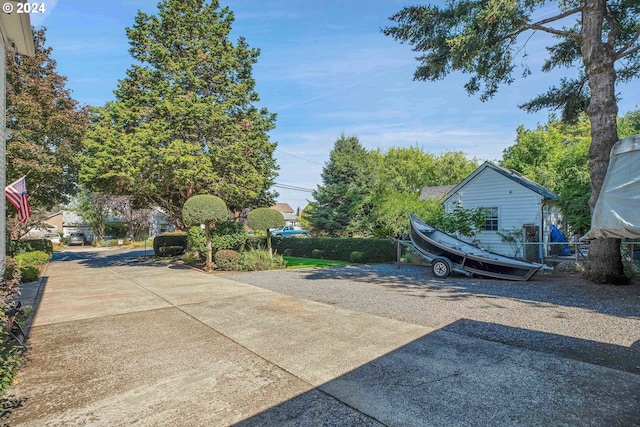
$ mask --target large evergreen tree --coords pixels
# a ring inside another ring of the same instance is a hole
[[[319,186],[313,193],[314,201],[310,203],[311,207],[309,219],[314,229],[323,232],[333,235],[369,234],[371,205],[370,198],[375,179],[374,175],[375,171],[371,166],[369,153],[360,143],[356,136],[347,137],[343,134],[336,142],[330,154],[330,159],[323,169],[322,176],[323,185]]]
[[[415,77],[419,80],[440,80],[453,71],[461,71],[472,75],[465,87],[469,93],[481,92],[481,99],[486,100],[493,96],[501,84],[509,84],[514,80],[515,62],[519,54],[526,54],[526,42],[532,32],[545,32],[557,38],[559,43],[547,48],[549,57],[543,67],[543,72],[562,67],[577,71],[576,75],[562,79],[559,85],[522,106],[529,111],[547,108],[562,109],[564,119],[572,120],[582,111],[586,111],[591,125],[590,166],[591,195],[589,205],[593,208],[600,192],[608,165],[611,148],[618,139],[616,117],[618,112],[616,82],[632,80],[640,75],[640,3],[636,0],[569,0],[552,2],[545,0],[453,0],[441,8],[434,6],[407,6],[391,18],[398,25],[383,29],[384,33],[402,42],[409,42],[420,55]],[[600,283],[623,284],[629,282],[623,271],[619,239],[595,239],[590,246],[588,272],[593,280]],[[525,75],[530,72],[526,66],[523,71]]]
[[[139,12],[132,27],[127,29],[131,54],[136,61],[115,90],[116,100],[93,112],[86,142],[86,155],[81,177],[85,185],[93,191],[134,195],[140,203],[162,206],[178,226],[182,223],[181,209],[188,198],[203,193],[214,194],[225,200],[230,209],[239,210],[243,208],[270,205],[276,195],[268,191],[275,179],[277,167],[273,155],[276,144],[270,141],[267,132],[275,127],[275,115],[253,105],[259,101],[251,69],[257,60],[260,51],[250,48],[242,36],[234,45],[228,38],[234,18],[229,8],[220,8],[217,0],[162,0],[157,16]]]
[[[7,85],[6,99],[7,105],[7,126],[11,131],[6,146],[7,174],[8,184],[25,175],[31,208],[34,220],[42,219],[46,212],[62,204],[69,202],[70,198],[77,190],[76,186],[80,164],[77,156],[82,147],[82,140],[87,123],[87,112],[77,104],[66,87],[66,78],[56,72],[56,63],[51,57],[52,48],[46,46],[45,29],[34,31],[35,57],[23,57],[20,66],[13,61],[13,52],[9,53],[6,61]],[[16,239],[20,229],[20,224],[12,219],[15,215],[15,209],[11,207],[6,211],[10,216],[8,223],[9,234]]]

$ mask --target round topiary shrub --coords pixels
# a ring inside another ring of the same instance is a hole
[[[247,221],[250,228],[254,230],[259,230],[266,231],[269,229],[274,228],[283,227],[285,223],[283,214],[275,209],[267,208],[259,208],[250,211],[247,216]]]
[[[238,270],[240,269],[240,257],[237,251],[231,250],[225,249],[227,250],[220,250],[215,253],[214,259],[218,269],[227,271]]]
[[[183,206],[182,214],[183,220],[186,226],[205,224],[206,250],[206,255],[205,270],[209,271],[213,266],[213,261],[210,230],[213,223],[224,221],[228,219],[228,210],[225,202],[217,196],[209,195],[197,195],[188,199]]]
[[[197,195],[188,199],[184,204],[182,213],[183,221],[187,226],[205,224],[213,222],[226,220],[228,217],[228,210],[225,202],[219,197],[211,195]]]

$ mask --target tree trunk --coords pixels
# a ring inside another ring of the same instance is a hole
[[[616,73],[614,67],[615,56],[614,47],[603,40],[603,25],[606,6],[606,0],[583,0],[582,20],[583,30],[580,45],[586,74],[588,78],[591,98],[587,112],[591,125],[591,136],[592,140],[589,151],[591,172],[591,194],[589,205],[592,213],[602,187],[609,163],[611,149],[618,139],[616,122],[618,109],[615,94]],[[591,242],[589,251],[587,273],[591,280],[597,283],[616,284],[626,284],[629,280],[624,274],[620,250],[620,239],[596,239]]]
[[[205,226],[206,240],[206,254],[205,271],[209,271],[213,270],[213,265],[212,246],[210,230],[211,224],[207,222]]]

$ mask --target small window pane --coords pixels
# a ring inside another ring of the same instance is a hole
[[[498,207],[492,207],[490,208],[484,208],[486,217],[484,226],[482,229],[486,231],[498,231]]]

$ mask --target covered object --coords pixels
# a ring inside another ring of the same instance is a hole
[[[640,238],[640,134],[619,140],[612,148],[610,162],[600,194],[592,214],[591,228],[586,238],[590,239],[601,238],[625,238],[636,239]]]

